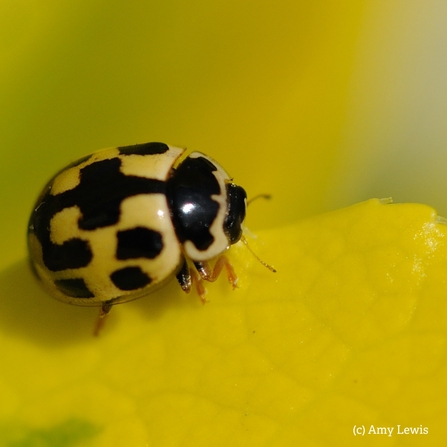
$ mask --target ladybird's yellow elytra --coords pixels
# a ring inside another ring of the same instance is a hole
[[[130,146],[103,149],[72,163],[53,177],[41,193],[29,220],[28,243],[31,263],[44,288],[57,299],[72,304],[84,306],[100,306],[104,314],[115,304],[139,298],[151,292],[175,276],[183,290],[189,291],[193,277],[211,281],[217,276],[208,269],[208,261],[219,258],[230,246],[240,240],[246,211],[246,194],[243,188],[235,184],[224,169],[208,156],[196,151],[182,160],[183,149],[160,143],[147,143]],[[225,266],[235,284],[236,278],[226,259],[218,262],[218,272]],[[193,276],[191,269],[197,269]]]

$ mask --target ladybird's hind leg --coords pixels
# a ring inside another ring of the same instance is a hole
[[[102,305],[100,309],[99,314],[97,318],[93,333],[94,336],[98,336],[103,327],[105,323],[106,317],[109,313],[112,307],[112,305],[111,301],[105,301]]]
[[[217,260],[212,270],[207,261],[197,262],[193,262],[199,274],[201,279],[206,281],[213,282],[218,278],[223,268],[225,267],[228,279],[234,290],[237,286],[238,278],[236,274],[232,265],[226,256],[222,255]]]

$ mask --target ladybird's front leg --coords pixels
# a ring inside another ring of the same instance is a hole
[[[201,279],[211,282],[214,282],[219,276],[223,268],[225,267],[228,279],[234,290],[237,286],[238,278],[234,271],[234,269],[232,265],[226,256],[222,255],[217,260],[215,265],[213,269],[210,268],[209,263],[205,261],[199,262],[193,262],[196,268],[200,275]]]

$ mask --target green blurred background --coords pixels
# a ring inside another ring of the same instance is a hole
[[[247,222],[250,229],[271,227],[373,197],[393,196],[396,201],[420,201],[435,206],[441,214],[447,215],[445,164],[447,93],[446,83],[447,3],[443,1],[410,2],[377,0],[257,1],[128,1],[81,0],[77,2],[10,0],[0,3],[0,115],[0,166],[2,250],[2,266],[24,257],[26,221],[40,188],[55,171],[76,158],[104,147],[156,140],[205,152],[218,160],[250,194],[272,193],[274,200],[253,205]]]

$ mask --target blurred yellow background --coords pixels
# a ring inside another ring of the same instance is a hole
[[[446,182],[442,167],[445,159],[447,99],[445,53],[447,10],[445,2],[330,1],[227,2],[140,1],[122,2],[88,1],[68,2],[44,1],[38,4],[24,0],[0,4],[1,110],[1,208],[8,211],[2,220],[2,233],[7,234],[2,253],[2,263],[23,257],[25,221],[39,189],[53,172],[79,156],[104,147],[159,140],[211,154],[253,195],[266,191],[275,197],[267,206],[253,206],[249,223],[252,228],[270,227],[375,196],[394,196],[397,201],[425,201],[447,215]]]
[[[34,2],[5,2],[0,6],[2,45],[1,97],[2,131],[0,135],[2,208],[9,211],[1,226],[6,237],[2,261],[24,257],[24,233],[29,212],[39,190],[52,174],[70,161],[92,151],[105,147],[149,141],[162,141],[207,153],[219,161],[251,195],[268,192],[274,196],[270,204],[253,206],[248,224],[253,229],[273,226],[327,209],[327,198],[336,180],[335,168],[340,161],[340,144],[346,120],[350,83],[365,12],[363,2],[318,1],[314,2],[219,2],[147,1],[115,2]]]

